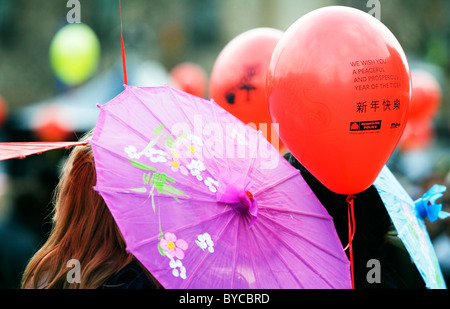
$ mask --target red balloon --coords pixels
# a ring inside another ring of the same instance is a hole
[[[208,77],[204,69],[200,65],[190,62],[184,62],[179,64],[172,69],[170,73],[170,80],[173,87],[180,90],[193,95],[204,98],[206,94]]]
[[[226,110],[247,124],[254,124],[256,129],[261,130],[263,134],[274,147],[284,152],[286,149],[279,138],[276,130],[271,126],[272,122],[270,115],[266,97],[266,74],[274,48],[283,34],[283,32],[279,30],[271,28],[256,28],[240,34],[228,43],[220,53],[215,62],[211,74],[209,92],[210,98]]]
[[[7,118],[8,114],[8,107],[6,103],[6,102],[2,96],[0,96],[0,128],[4,124]]]
[[[73,137],[73,129],[70,123],[69,115],[65,114],[63,110],[56,105],[48,104],[41,107],[35,115],[33,119],[34,135],[41,141],[49,142],[53,141],[57,142],[69,140]]]
[[[372,184],[394,150],[406,125],[411,93],[410,69],[405,54],[396,38],[380,21],[365,12],[350,7],[332,6],[316,10],[305,15],[288,28],[276,47],[268,70],[267,81],[268,100],[273,121],[279,123],[279,134],[283,142],[294,156],[325,186],[336,193],[349,195],[364,191]]]
[[[440,107],[442,95],[440,85],[433,75],[423,70],[412,70],[411,73],[412,86],[411,109],[409,116],[409,121],[413,121],[422,119],[427,120],[434,117],[437,113]]]
[[[400,151],[405,152],[420,149],[426,148],[430,146],[434,138],[435,133],[432,121],[431,119],[418,119],[420,120],[409,119],[405,129],[399,143],[399,147]]]

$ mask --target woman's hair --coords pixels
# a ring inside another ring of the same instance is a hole
[[[93,187],[96,183],[96,173],[91,145],[76,146],[69,156],[61,172],[60,180],[55,191],[54,200],[53,227],[48,239],[41,249],[33,256],[26,268],[22,280],[22,288],[98,288],[112,275],[134,260],[134,256],[126,252],[126,246],[123,238],[116,224],[103,199]],[[68,261],[74,259],[79,261],[81,277],[80,282],[69,283],[67,276],[73,265],[67,265]],[[92,135],[91,131],[80,140],[86,140]]]

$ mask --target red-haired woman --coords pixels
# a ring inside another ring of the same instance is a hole
[[[22,288],[82,288],[86,289],[107,288],[155,288],[160,286],[147,270],[139,263],[135,257],[126,251],[126,245],[118,228],[102,197],[93,188],[96,183],[96,174],[93,155],[90,145],[75,147],[69,156],[62,171],[59,183],[55,191],[54,204],[53,228],[47,241],[42,247],[31,259],[25,270],[22,280]],[[79,280],[73,280],[69,272],[73,269],[66,265],[70,260],[79,262]],[[92,133],[88,133],[82,140],[87,140]]]

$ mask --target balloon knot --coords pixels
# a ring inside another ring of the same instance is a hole
[[[346,199],[347,203],[349,204],[355,199],[355,195],[348,195]]]

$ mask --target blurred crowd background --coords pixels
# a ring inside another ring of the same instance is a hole
[[[75,140],[95,125],[98,113],[97,103],[104,104],[123,90],[123,78],[120,39],[119,0],[80,0],[81,22],[89,26],[98,39],[99,45],[90,55],[99,54],[93,73],[85,78],[72,83],[62,80],[53,67],[50,46],[58,31],[67,24],[68,0],[0,0],[0,142],[16,141]],[[127,57],[128,83],[135,86],[157,86],[170,83],[171,71],[179,64],[187,62],[198,64],[209,78],[217,56],[228,42],[245,31],[259,27],[271,27],[284,31],[301,16],[317,8],[330,5],[347,5],[369,13],[368,0],[307,0],[122,0],[123,34]],[[407,55],[411,69],[426,71],[437,81],[440,93],[438,109],[429,123],[425,133],[407,146],[398,147],[387,163],[413,198],[417,199],[436,182],[450,187],[450,2],[445,0],[380,0],[380,19],[396,36]],[[51,201],[62,161],[69,150],[57,150],[31,157],[0,162],[0,288],[19,288],[21,273],[30,257],[45,240],[51,225]],[[448,283],[450,271],[450,226],[448,218],[428,225],[442,269]],[[445,193],[441,201],[448,212],[449,193]],[[207,86],[203,97],[208,97]]]

